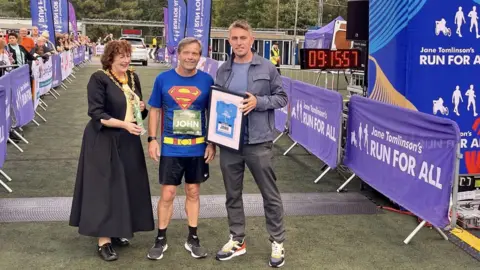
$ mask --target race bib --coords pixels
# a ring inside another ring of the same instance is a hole
[[[173,133],[175,134],[190,135],[201,136],[202,134],[201,111],[191,110],[175,110],[173,113]]]

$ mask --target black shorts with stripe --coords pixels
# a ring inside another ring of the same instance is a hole
[[[179,186],[182,182],[182,178],[185,178],[185,182],[189,184],[199,184],[205,182],[209,177],[209,165],[205,163],[205,160],[203,156],[197,157],[176,157],[160,156],[159,175],[159,183],[162,185],[172,185]]]

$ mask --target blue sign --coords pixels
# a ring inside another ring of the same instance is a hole
[[[446,227],[449,223],[449,210],[450,196],[455,172],[456,152],[459,141],[459,132],[457,124],[453,121],[414,111],[354,95],[350,101],[348,115],[346,146],[344,164],[348,167],[364,181],[383,194],[421,218],[440,228]]]
[[[51,0],[52,2],[52,7],[54,26],[55,32],[60,33],[68,33],[68,4],[67,0]]]
[[[55,38],[54,23],[52,9],[51,0],[31,0],[30,3],[32,21],[32,25],[38,27],[40,35],[45,31],[48,31],[49,35],[49,40],[55,45]]]
[[[202,42],[202,56],[208,57],[209,34],[210,30],[211,8],[211,0],[188,0],[187,26],[186,31],[187,32],[186,37],[194,37]]]
[[[479,27],[480,0],[441,1],[433,0],[411,0],[407,1],[389,0],[370,0],[370,37],[369,90],[371,98],[415,110],[451,119],[459,125],[461,137],[461,151],[464,156],[460,163],[460,174],[480,174],[480,108],[476,108],[477,94],[480,89],[480,48],[480,31]]]
[[[167,46],[171,47],[176,48],[180,40],[184,38],[185,34],[186,16],[186,11],[187,13],[186,6],[184,0],[168,0],[168,21]]]

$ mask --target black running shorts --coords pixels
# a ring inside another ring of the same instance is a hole
[[[182,182],[182,178],[185,177],[185,182],[189,184],[198,184],[206,181],[209,177],[209,165],[205,163],[205,160],[203,156],[199,157],[170,157],[160,156],[159,179],[159,183],[162,185],[172,185],[179,186]]]

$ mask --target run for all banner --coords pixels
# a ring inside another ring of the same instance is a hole
[[[298,81],[292,81],[290,97],[291,103],[291,130],[290,134],[292,139],[304,147],[332,168],[336,168],[339,161],[339,146],[341,135],[341,125],[343,109],[343,103],[341,94],[333,91],[311,85]]]
[[[33,96],[34,108],[37,108],[39,102],[40,96],[45,94],[52,88],[53,80],[53,69],[52,60],[50,57],[44,64],[43,61],[36,61],[32,63],[33,87],[34,88],[33,92]]]
[[[450,120],[406,109],[354,95],[349,104],[346,150],[344,164],[348,167],[364,181],[392,200],[421,218],[440,228],[446,227],[449,223],[448,219],[450,196],[455,173],[456,151],[460,140],[460,136],[457,124]]]
[[[52,2],[52,7],[54,26],[55,32],[60,33],[68,33],[68,1],[66,0],[51,0]]]
[[[167,46],[172,48],[176,48],[179,42],[183,39],[185,35],[186,15],[187,10],[186,9],[186,5],[184,0],[168,0],[168,23],[167,30],[168,28],[167,39]]]
[[[32,100],[32,92],[30,80],[29,66],[25,65],[20,68],[14,70],[6,76],[10,77],[11,105],[12,110],[13,114],[15,120],[14,127],[21,127],[27,124],[34,119],[34,110]]]
[[[289,105],[286,106],[280,109],[276,109],[275,112],[275,127],[278,131],[283,132],[285,131],[288,117],[288,111]],[[289,77],[282,76],[282,80],[283,88],[287,94],[289,104],[291,103],[291,99],[290,101],[291,95],[292,79],[288,78]]]
[[[480,126],[480,108],[476,108],[477,95],[480,89],[480,38],[480,0],[470,0],[443,1],[431,0],[411,0],[407,1],[387,0],[370,0],[370,55],[369,84],[372,98],[392,103],[415,110],[451,119],[458,123],[461,133],[461,151],[464,157],[460,164],[460,174],[480,174],[480,138],[478,134]],[[392,16],[382,16],[386,13],[392,14]],[[380,9],[383,12],[373,12]]]
[[[187,5],[188,10],[187,15],[187,20],[186,37],[194,37],[201,41],[203,50],[202,51],[202,56],[206,57],[208,56],[209,48],[211,11],[212,9],[211,0],[188,0]]]
[[[8,134],[7,127],[6,118],[7,120],[6,113],[6,105],[5,107],[6,99],[6,94],[8,90],[7,90],[5,86],[1,84],[1,81],[0,83],[0,169],[2,168],[6,158]]]
[[[56,45],[55,37],[54,32],[55,34],[52,9],[51,0],[31,0],[30,5],[32,21],[32,25],[38,27],[40,35],[45,31],[48,31],[49,35],[49,41]]]

